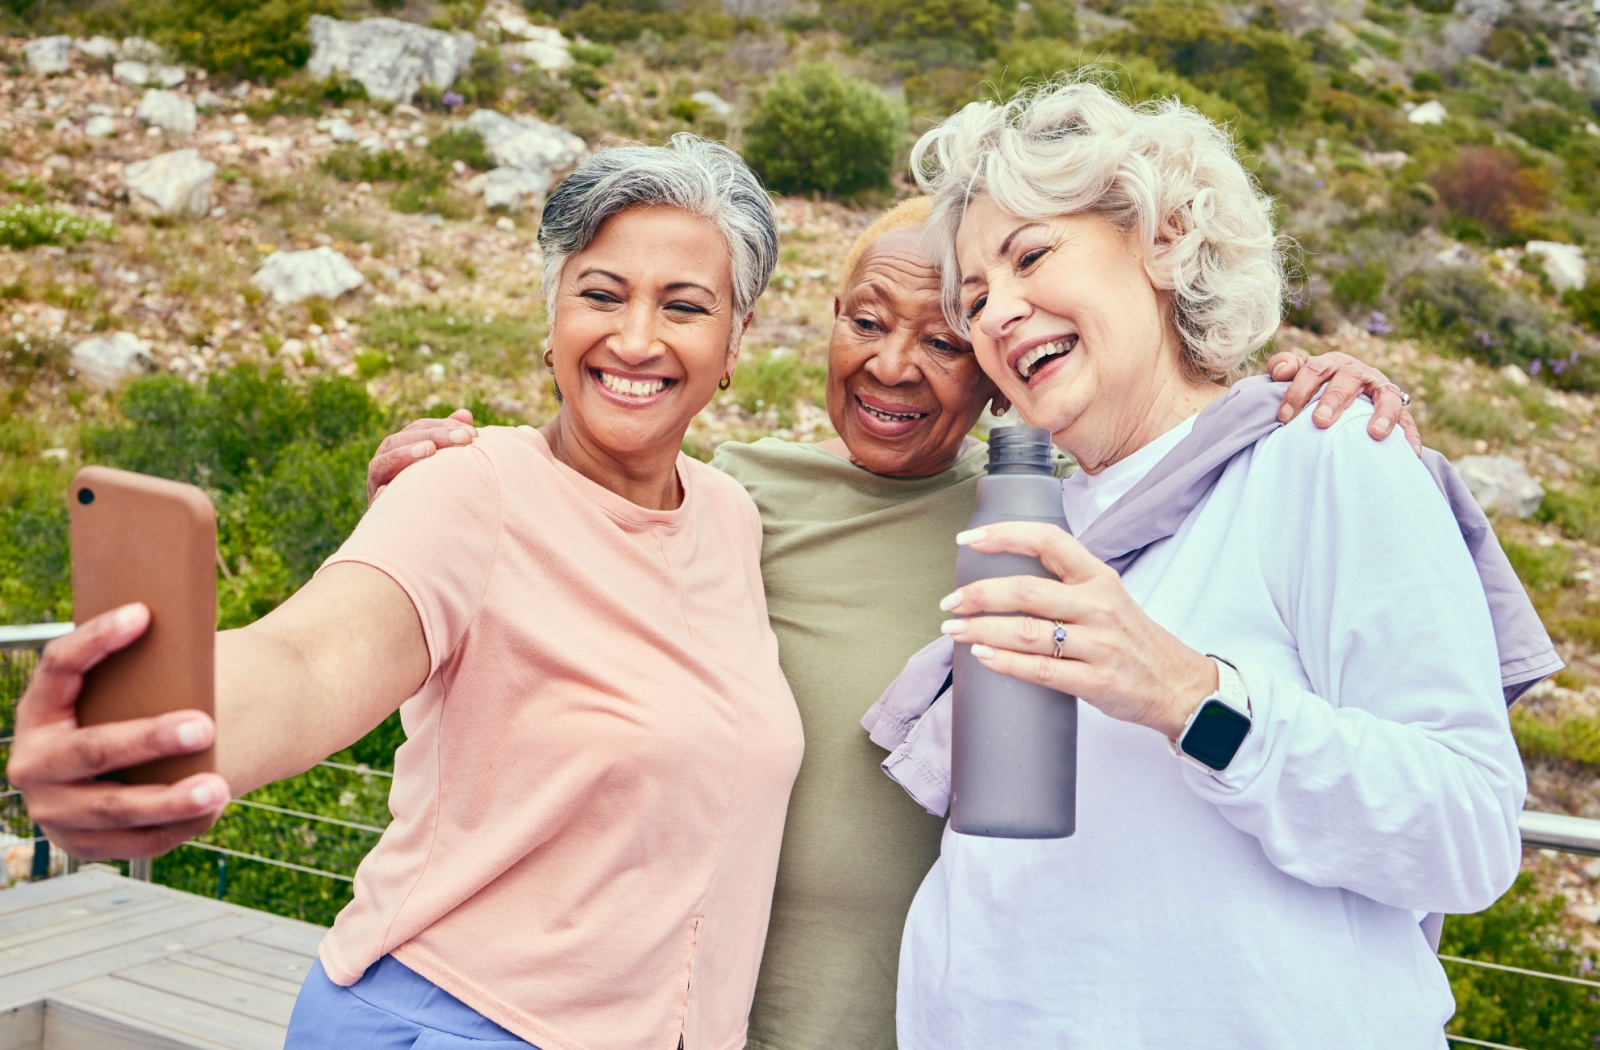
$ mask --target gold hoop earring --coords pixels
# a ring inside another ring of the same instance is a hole
[[[543,355],[543,362],[547,368],[553,369],[554,365],[553,352],[551,349],[547,348]]]
[[[731,385],[731,373],[724,376],[718,383],[718,390],[725,391],[729,389]]]

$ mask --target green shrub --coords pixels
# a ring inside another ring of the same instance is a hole
[[[818,192],[836,197],[887,187],[905,125],[904,112],[869,83],[844,77],[830,64],[811,64],[778,76],[760,96],[747,135],[744,155],[771,190],[783,193]]]
[[[485,172],[495,166],[487,151],[483,138],[477,131],[463,126],[443,133],[430,139],[427,149],[428,154],[445,163],[460,161],[470,168]]]
[[[1334,275],[1330,287],[1331,296],[1339,305],[1348,309],[1369,309],[1378,305],[1388,279],[1387,268],[1381,260],[1375,260],[1364,264],[1355,265]]]
[[[0,247],[21,250],[43,245],[66,245],[77,244],[91,237],[109,240],[114,232],[111,223],[85,219],[59,209],[37,204],[15,203],[0,208]]]
[[[1257,119],[1273,125],[1285,125],[1301,115],[1312,94],[1308,47],[1282,32],[1253,25],[1238,29],[1227,24],[1216,9],[1180,0],[1160,0],[1134,14],[1131,25],[1100,40],[1097,45],[1118,55],[1140,55],[1214,93],[1230,100]]]
[[[1413,75],[1411,83],[1412,89],[1421,92],[1437,93],[1444,89],[1443,79],[1435,72],[1431,70],[1421,70]]]
[[[990,0],[920,0],[916,3],[906,3],[901,0],[823,0],[822,9],[832,23],[860,43],[902,40],[935,42],[959,41],[981,56],[992,56],[1008,33],[1013,4],[1003,4]]]
[[[1399,287],[1404,333],[1495,367],[1513,363],[1565,387],[1581,389],[1593,379],[1593,359],[1577,353],[1562,334],[1554,316],[1540,304],[1499,286],[1478,270],[1467,267],[1445,267],[1414,272]]]
[[[654,11],[646,12],[605,5],[591,0],[567,16],[560,26],[568,36],[580,35],[590,40],[610,44],[637,40],[647,31],[667,40],[677,40],[689,31],[689,23],[682,13]]]
[[[28,623],[70,620],[71,606],[66,494],[67,479],[64,473],[58,477],[39,479],[40,483],[0,504],[0,623]]]
[[[305,65],[311,54],[309,23],[311,14],[343,15],[341,0],[137,0],[132,17],[134,24],[148,36],[172,50],[185,61],[214,73],[242,79],[276,80]]]
[[[413,369],[428,361],[460,360],[476,369],[498,375],[517,375],[531,366],[544,329],[533,322],[511,317],[487,319],[458,316],[443,310],[420,306],[381,307],[366,317],[362,334],[373,349],[390,355],[398,368]]]
[[[823,395],[827,372],[822,366],[806,364],[796,354],[768,354],[748,355],[740,361],[733,377],[731,392],[736,404],[752,415],[769,410],[775,412],[779,426],[794,426],[794,405],[801,400],[819,401]]]
[[[574,61],[598,67],[605,66],[615,57],[616,48],[603,44],[592,44],[574,43],[569,46],[569,53]]]
[[[510,73],[501,52],[495,47],[481,46],[474,50],[466,69],[450,87],[465,103],[478,106],[491,106],[503,96],[510,84]]]
[[[1581,127],[1575,124],[1573,117],[1566,111],[1554,105],[1540,104],[1525,108],[1508,125],[1509,129],[1532,145],[1553,152],[1561,152],[1563,148],[1574,135],[1583,133]]]
[[[1569,290],[1563,294],[1563,302],[1572,312],[1574,317],[1578,322],[1596,333],[1600,333],[1600,274],[1589,279],[1583,288]]]
[[[1593,475],[1569,487],[1549,489],[1537,513],[1538,520],[1555,525],[1567,536],[1600,546],[1600,475]]]
[[[1588,1046],[1600,1027],[1600,1003],[1584,985],[1529,978],[1516,974],[1445,962],[1458,1010],[1446,1029],[1452,1034],[1496,1044],[1540,1050]],[[1563,897],[1540,895],[1531,872],[1522,872],[1508,892],[1489,909],[1473,915],[1452,915],[1445,921],[1440,951],[1443,955],[1477,959],[1501,965],[1594,979],[1596,957],[1563,931],[1565,904]]]

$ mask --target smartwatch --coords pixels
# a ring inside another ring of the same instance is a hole
[[[1252,726],[1251,708],[1242,678],[1232,664],[1214,655],[1206,654],[1217,666],[1219,678],[1218,690],[1204,699],[1189,717],[1172,750],[1180,757],[1209,773],[1221,772],[1227,768],[1249,734]]]

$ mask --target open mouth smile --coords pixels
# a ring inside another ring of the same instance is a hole
[[[599,387],[615,401],[626,404],[637,405],[650,403],[671,388],[677,381],[670,378],[658,376],[639,376],[616,373],[604,369],[590,368],[590,375]]]
[[[881,420],[887,423],[904,423],[926,418],[930,413],[922,412],[894,412],[883,409],[868,403],[857,394],[856,399],[862,411],[874,418]]]
[[[1079,338],[1075,333],[1063,338],[1040,344],[1029,349],[1015,359],[1012,366],[1021,379],[1027,381],[1038,374],[1051,362],[1066,357],[1077,345]]]

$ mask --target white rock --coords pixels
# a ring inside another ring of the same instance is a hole
[[[335,143],[346,143],[355,141],[356,137],[354,130],[349,121],[343,118],[333,118],[317,122],[316,128],[326,132]]]
[[[109,116],[92,116],[85,125],[85,134],[91,137],[101,138],[115,135],[118,129],[116,120]]]
[[[135,207],[148,213],[177,217],[201,217],[209,211],[212,185],[217,165],[200,158],[197,149],[188,148],[159,155],[148,160],[128,165],[124,170],[123,179]]]
[[[525,33],[519,34],[525,38],[522,42],[508,46],[507,51],[511,54],[531,62],[546,70],[558,70],[567,68],[574,63],[569,51],[570,43],[557,28],[542,26],[534,26],[529,24]]]
[[[211,135],[211,140],[217,144],[222,145],[231,145],[237,142],[238,136],[236,132],[231,129],[222,129]]]
[[[1525,249],[1529,255],[1539,257],[1544,269],[1557,293],[1584,287],[1587,279],[1587,268],[1582,249],[1577,246],[1555,242],[1538,240],[1527,242]]]
[[[81,378],[92,385],[104,388],[114,388],[128,377],[154,369],[155,362],[147,343],[131,333],[119,331],[111,334],[94,336],[80,342],[72,348],[70,355],[73,367]]]
[[[1537,510],[1545,494],[1543,488],[1531,478],[1521,461],[1506,455],[1464,457],[1455,462],[1456,469],[1485,513],[1525,519]]]
[[[135,60],[121,60],[114,63],[112,74],[114,79],[118,82],[132,86],[144,86],[151,78],[150,66],[146,62]]]
[[[536,172],[507,167],[499,167],[468,182],[468,192],[482,192],[485,206],[491,209],[501,207],[514,211],[529,207],[538,207],[551,186],[551,175],[547,172]]]
[[[1531,383],[1530,378],[1526,372],[1516,364],[1507,364],[1497,371],[1501,378],[1519,387],[1528,387]]]
[[[71,64],[72,37],[61,35],[41,38],[30,41],[23,48],[29,67],[34,74],[49,75],[70,72]]]
[[[339,72],[362,82],[369,96],[379,101],[408,102],[423,83],[447,88],[466,67],[478,41],[469,33],[448,33],[391,18],[374,18],[351,22],[314,14],[309,21],[313,51],[307,67],[313,77],[322,79]]]
[[[513,231],[516,229],[515,222],[508,217],[502,216],[495,221],[496,228],[503,231]]]
[[[75,49],[92,58],[102,60],[109,58],[117,54],[118,50],[118,45],[116,41],[103,36],[96,36],[88,38],[75,40],[73,44]]]
[[[195,97],[194,102],[198,109],[217,109],[226,104],[226,99],[208,89],[204,89]]]
[[[714,92],[706,90],[696,92],[690,96],[691,100],[720,119],[726,120],[733,115],[733,106]]]
[[[120,57],[131,60],[147,62],[158,62],[165,56],[161,47],[149,39],[138,37],[129,37],[122,40],[119,50]]]
[[[269,294],[280,304],[294,303],[312,297],[335,298],[364,284],[364,277],[343,255],[329,247],[324,246],[305,251],[277,252],[267,257],[252,279],[253,284]]]
[[[499,168],[514,168],[543,177],[547,188],[557,174],[576,166],[588,155],[587,146],[581,138],[563,129],[528,116],[508,117],[494,110],[479,109],[468,118],[464,125],[482,135],[489,154]]]
[[[1409,122],[1415,125],[1441,125],[1448,116],[1446,109],[1439,100],[1430,100],[1417,106],[1409,113],[1407,118]]]
[[[136,118],[147,124],[180,134],[189,135],[194,133],[196,126],[196,107],[192,102],[172,92],[161,89],[150,89],[145,93],[135,113]]]

